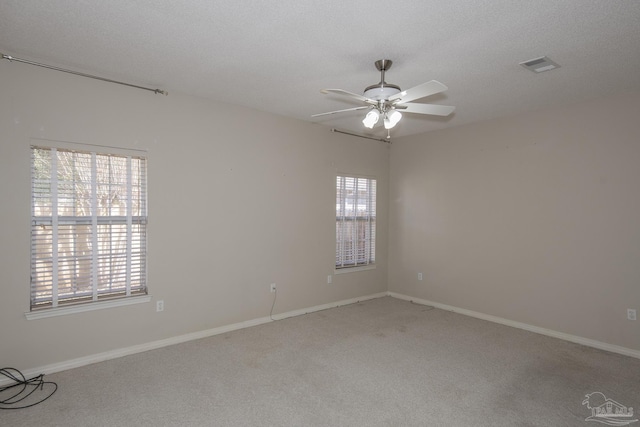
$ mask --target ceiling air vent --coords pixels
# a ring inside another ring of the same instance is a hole
[[[547,71],[560,67],[558,64],[548,58],[548,57],[544,56],[544,57],[537,58],[519,63],[525,68],[536,73]]]

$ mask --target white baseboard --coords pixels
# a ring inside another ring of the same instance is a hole
[[[540,334],[583,345],[615,353],[640,359],[640,351],[616,345],[606,343],[578,336],[556,331],[535,326],[470,310],[413,297],[393,292],[387,292],[387,295],[395,298],[413,302],[418,304],[430,306],[445,310],[492,322]]]
[[[92,355],[22,371],[23,375],[27,378],[31,378],[40,374],[50,374],[84,366],[125,356],[204,338],[275,321],[337,307],[356,303],[362,301],[388,296],[387,291],[375,294],[329,303],[307,308],[241,322],[169,338]],[[11,383],[11,380],[0,377],[0,386]]]
[[[520,329],[553,337],[599,349],[640,359],[640,351],[539,327],[486,314],[397,293],[393,292],[383,292],[375,294],[343,300],[302,309],[259,318],[169,338],[119,349],[48,365],[23,371],[25,377],[30,378],[40,374],[50,374],[84,366],[125,356],[204,338],[275,321],[360,302],[387,296],[437,308]],[[0,378],[0,386],[10,383],[8,379]]]
[[[291,317],[307,314],[318,311],[320,311],[345,305],[348,305],[356,303],[367,300],[375,299],[388,296],[388,292],[382,292],[375,294],[354,298],[349,299],[325,304],[303,309],[297,310],[292,311],[272,316],[274,320],[280,320]]]

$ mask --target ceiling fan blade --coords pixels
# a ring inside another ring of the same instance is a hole
[[[448,106],[432,104],[406,103],[396,105],[396,109],[402,112],[422,114],[436,115],[441,116],[448,116],[455,110],[455,106]]]
[[[435,80],[432,80],[396,94],[389,97],[389,101],[399,100],[399,103],[403,104],[414,100],[422,98],[442,92],[448,89],[447,86]]]
[[[360,106],[362,107],[357,107],[339,110],[323,113],[322,113],[311,115],[311,117],[316,117],[328,115],[345,112],[367,109],[372,108],[369,106]]]
[[[378,103],[375,100],[365,97],[361,95],[350,92],[340,89],[323,89],[322,88],[321,93],[325,94],[332,93],[347,96],[358,100],[369,104],[374,104]]]

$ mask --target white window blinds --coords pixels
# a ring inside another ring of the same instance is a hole
[[[342,176],[337,176],[336,185],[336,269],[374,264],[375,260],[376,214],[376,179]]]
[[[147,214],[146,191],[146,161],[145,157],[108,154],[33,146],[31,150],[32,199],[31,244],[31,310],[60,306],[66,304],[96,301],[109,298],[128,297],[147,293],[146,278],[146,234]]]

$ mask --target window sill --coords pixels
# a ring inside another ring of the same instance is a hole
[[[27,320],[33,320],[59,316],[103,309],[122,306],[144,303],[150,302],[152,298],[150,295],[138,296],[118,299],[107,301],[101,301],[63,307],[45,309],[24,313]]]
[[[334,275],[348,273],[360,271],[363,271],[376,269],[376,265],[375,264],[371,264],[371,265],[360,266],[354,267],[347,267],[339,269],[335,269],[334,271]]]

